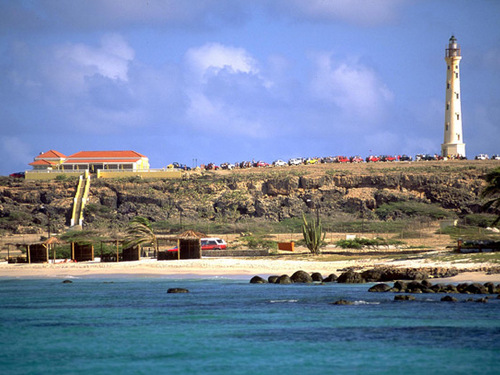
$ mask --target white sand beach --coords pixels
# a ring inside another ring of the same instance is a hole
[[[463,272],[453,278],[437,279],[441,282],[490,282],[500,283],[500,274],[488,274],[479,270],[485,270],[495,265],[486,263],[476,264],[458,264],[443,262],[436,263],[424,259],[396,261],[370,258],[336,261],[320,261],[311,256],[310,260],[257,259],[245,258],[208,258],[189,260],[159,261],[147,259],[138,261],[114,263],[86,262],[79,263],[9,264],[5,262],[0,263],[0,277],[17,278],[28,278],[91,277],[119,275],[134,276],[196,277],[226,276],[246,278],[255,275],[265,276],[272,275],[291,274],[299,269],[308,272],[320,272],[325,277],[331,273],[339,274],[345,269],[351,267],[357,270],[363,270],[381,266],[407,267],[411,268],[430,267],[456,268],[465,271],[473,270],[476,272]]]

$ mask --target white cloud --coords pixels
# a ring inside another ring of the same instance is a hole
[[[101,44],[97,48],[82,44],[71,44],[57,48],[56,53],[56,57],[61,65],[67,63],[72,64],[71,68],[81,75],[88,75],[99,74],[107,78],[128,81],[128,64],[134,57],[134,51],[119,34],[111,34],[104,36],[101,40]]]
[[[323,54],[316,57],[315,61],[317,69],[311,83],[311,90],[313,95],[319,99],[333,104],[341,110],[344,118],[357,119],[361,125],[365,121],[371,123],[376,122],[380,120],[384,114],[387,104],[391,102],[393,98],[392,93],[372,69],[358,62],[338,61],[334,61],[330,55]]]
[[[257,62],[245,49],[226,46],[216,43],[209,43],[200,47],[189,49],[186,54],[186,59],[191,70],[197,77],[201,81],[206,81],[208,75],[213,75],[218,73],[222,70],[226,70],[232,73],[245,73],[257,75],[260,72],[257,66]]]

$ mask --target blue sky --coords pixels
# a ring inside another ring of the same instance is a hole
[[[494,0],[206,0],[120,0],[55,1],[1,0],[0,5],[0,149],[4,159],[0,171],[1,175],[29,168],[28,164],[42,151],[54,149],[68,155],[83,150],[135,150],[148,156],[152,167],[163,167],[174,161],[188,164],[259,159],[267,161],[302,156],[439,153],[443,140],[446,67],[444,53],[449,37],[454,34],[462,48],[461,77],[463,128],[468,158],[480,153],[500,154],[500,1]]]

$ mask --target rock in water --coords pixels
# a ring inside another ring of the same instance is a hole
[[[268,277],[268,282],[271,283],[276,283],[279,278],[279,276],[277,275],[272,275]]]
[[[446,302],[458,302],[457,298],[447,295],[443,297],[442,296],[441,301]]]
[[[189,290],[188,289],[180,288],[171,288],[167,290],[167,293],[189,293]]]
[[[335,302],[334,302],[330,304],[337,305],[351,305],[355,304],[351,301],[349,301],[341,299],[342,300],[339,300]]]
[[[377,284],[371,287],[368,291],[371,292],[387,292],[387,291],[392,288],[387,284],[381,283],[382,284]]]
[[[289,276],[287,275],[282,275],[276,280],[276,284],[292,284],[293,282]]]
[[[323,282],[323,278],[321,274],[322,273],[316,272],[315,272],[311,274],[311,277],[314,282]]]
[[[268,282],[263,278],[259,276],[254,276],[250,281],[251,284],[263,284]]]
[[[351,270],[343,273],[338,277],[337,282],[340,283],[365,283],[365,280],[360,273],[357,273]]]
[[[62,283],[66,284],[73,283],[73,281],[69,280],[63,280]]]
[[[415,299],[415,297],[410,295],[396,295],[394,298],[395,301],[414,301]]]
[[[312,283],[313,281],[312,277],[306,272],[301,270],[297,271],[289,278],[295,283]]]

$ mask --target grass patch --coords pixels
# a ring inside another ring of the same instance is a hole
[[[378,237],[373,239],[361,238],[357,238],[350,240],[340,240],[336,242],[336,245],[344,249],[361,249],[370,246],[375,247],[379,246],[400,245],[404,244],[404,242],[398,240],[388,239]]]

